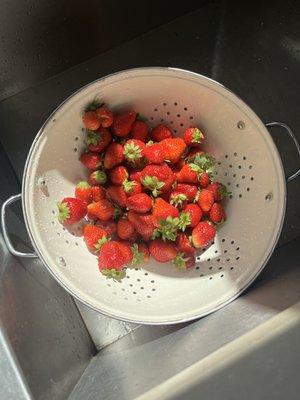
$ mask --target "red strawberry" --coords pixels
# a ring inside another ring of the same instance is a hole
[[[202,210],[202,211],[206,212],[210,211],[211,208],[214,202],[214,196],[212,192],[207,189],[202,189],[199,195],[198,200],[198,204]]]
[[[65,197],[58,205],[57,204],[59,213],[58,214],[58,218],[59,222],[69,224],[73,224],[80,221],[83,217],[84,218],[87,212],[87,206],[86,202],[82,201],[81,199],[75,198]]]
[[[171,165],[177,163],[183,154],[186,148],[186,145],[183,139],[176,137],[178,138],[170,138],[162,140],[160,143],[162,147],[164,154],[165,159],[170,161]]]
[[[148,136],[148,128],[147,124],[143,121],[139,120],[136,120],[133,124],[131,130],[131,136],[133,139],[137,139],[143,142],[144,142],[147,140]]]
[[[104,171],[100,170],[96,170],[96,171],[91,172],[88,178],[88,180],[89,184],[93,186],[98,185],[102,185],[106,183],[107,179],[106,173]]]
[[[188,162],[192,162],[197,155],[199,155],[199,156],[203,154],[204,154],[204,152],[198,148],[192,148],[189,152],[186,157],[186,161]]]
[[[95,202],[100,201],[98,200],[102,199],[106,197],[106,190],[101,186],[94,186],[91,188],[92,196],[92,200]]]
[[[142,192],[142,186],[140,182],[135,180],[125,180],[123,183],[123,187],[126,194],[130,196],[137,194]]]
[[[91,130],[97,130],[100,126],[100,122],[95,112],[93,111],[88,111],[84,113],[82,119],[86,129]]]
[[[145,241],[149,241],[152,236],[155,228],[153,224],[152,214],[140,214],[130,210],[128,213],[128,218],[132,223],[134,226],[136,230],[142,237]]]
[[[113,113],[108,109],[104,107],[100,107],[95,110],[95,112],[100,122],[100,123],[103,128],[107,128],[111,126],[113,122]]]
[[[181,252],[179,253],[178,253],[176,257],[173,261],[173,263],[178,269],[183,270],[191,269],[195,264],[195,257],[191,255],[189,255]]]
[[[117,241],[107,241],[101,248],[99,252],[98,264],[100,272],[107,277],[112,278],[119,279],[124,276],[124,272],[121,270],[125,267],[126,259],[124,256],[124,252]]]
[[[130,239],[132,235],[133,235],[135,230],[134,227],[130,221],[126,218],[120,218],[117,223],[117,233],[120,239],[126,240]]]
[[[114,214],[114,208],[110,201],[106,199],[101,199],[97,202],[95,202],[88,205],[87,209],[88,213],[88,217],[92,219],[99,219],[105,221],[106,221],[112,218]]]
[[[98,220],[96,223],[96,227],[97,226],[104,230],[108,236],[112,236],[113,234],[117,232],[117,224],[116,222],[112,220],[102,221]]]
[[[201,172],[198,176],[199,184],[201,188],[205,188],[209,185],[210,181],[209,175],[205,172]]]
[[[152,207],[152,201],[151,197],[144,193],[140,193],[134,195],[127,198],[127,200],[126,204],[127,208],[140,213],[145,213],[149,211]]]
[[[111,169],[116,166],[120,164],[124,161],[123,146],[120,144],[115,142],[110,144],[106,151],[104,159],[104,167],[107,169]]]
[[[96,131],[89,131],[88,135],[87,136],[87,144],[90,151],[102,153],[105,150],[111,141],[112,137],[111,133],[106,129],[101,127]]]
[[[132,111],[128,112],[125,112],[121,114],[115,116],[114,121],[112,126],[114,134],[119,137],[126,137],[130,132],[132,128],[132,126],[136,118],[136,112]]]
[[[149,245],[149,250],[152,257],[159,262],[164,263],[168,262],[176,258],[177,252],[176,248],[174,244],[175,243],[167,242],[166,242],[160,239],[156,239],[152,241],[151,241]]]
[[[197,186],[188,184],[178,183],[180,184],[177,184],[171,195],[171,197],[172,199],[177,196],[181,194],[185,195],[185,199],[183,199],[189,201],[187,202],[192,202],[195,198],[197,194],[198,188],[197,190]]]
[[[84,226],[83,232],[83,236],[87,246],[90,251],[98,251],[104,243],[108,240],[107,238],[107,234],[104,230],[97,226],[92,224],[89,224]]]
[[[184,212],[189,213],[190,217],[190,222],[189,227],[194,228],[200,221],[202,217],[202,211],[200,207],[196,204],[189,204],[184,208]]]
[[[110,178],[111,182],[115,185],[122,185],[125,180],[127,180],[128,176],[128,172],[125,166],[118,166],[116,167],[110,171]]]
[[[202,131],[198,128],[194,127],[189,127],[184,133],[184,134],[183,138],[186,144],[187,145],[193,147],[193,146],[197,146],[201,143],[202,143],[205,137]]]
[[[84,153],[80,156],[80,160],[88,169],[93,170],[97,170],[101,165],[101,157],[98,153],[86,152],[88,153]]]
[[[162,192],[166,192],[170,190],[174,181],[174,174],[170,167],[166,164],[160,165],[154,165],[152,164],[147,166],[140,172],[139,177],[142,183],[146,188],[151,190],[154,197],[158,196]]]
[[[131,264],[133,257],[133,252],[131,248],[131,243],[127,241],[124,240],[116,242],[118,243],[121,250],[123,254],[125,262],[125,264]]]
[[[124,155],[127,161],[132,163],[136,163],[142,159],[144,150],[146,146],[145,143],[140,140],[136,139],[130,139],[125,142],[124,147]]]
[[[216,231],[215,227],[210,223],[207,221],[202,221],[193,229],[192,234],[192,240],[193,244],[196,248],[203,247],[204,247],[209,244],[210,241],[215,237]]]
[[[226,186],[221,183],[217,182],[213,182],[207,186],[207,190],[209,190],[212,194],[213,192],[214,200],[217,202],[221,201],[223,198],[227,197],[229,193],[227,190]]]
[[[210,211],[209,215],[212,222],[216,223],[220,223],[226,220],[226,215],[224,210],[221,204],[219,203],[214,203],[211,208]]]
[[[181,233],[177,235],[176,241],[176,245],[179,252],[184,252],[182,253],[194,255],[196,251],[191,242],[191,238],[189,238],[187,234]]]
[[[162,164],[164,161],[164,153],[162,148],[160,144],[158,143],[153,143],[155,144],[147,145],[146,146],[143,153],[145,155],[144,156],[149,163],[158,164]]]
[[[169,216],[173,218],[179,217],[179,213],[178,209],[167,202],[161,198],[157,198],[154,204],[152,213],[153,217],[153,222],[156,227],[159,227],[160,225],[161,220],[166,220]]]
[[[106,191],[107,197],[113,201],[116,204],[121,207],[126,207],[127,196],[122,186],[109,186]]]
[[[172,138],[172,133],[168,127],[164,125],[161,124],[154,128],[151,133],[151,138],[152,136],[153,141],[158,142],[168,138]]]
[[[198,176],[196,172],[192,170],[190,166],[187,164],[185,165],[184,165],[180,171],[176,173],[176,179],[178,182],[193,183],[198,183]]]
[[[90,203],[92,200],[92,193],[91,186],[85,181],[81,181],[76,185],[75,192],[75,197],[80,199],[86,202],[86,203]]]

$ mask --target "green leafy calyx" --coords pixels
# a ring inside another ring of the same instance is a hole
[[[147,175],[142,181],[143,186],[152,191],[152,195],[155,197],[159,196],[161,192],[161,190],[165,184],[164,182],[159,181],[157,177],[153,176],[149,176]]]

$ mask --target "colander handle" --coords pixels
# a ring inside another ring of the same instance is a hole
[[[284,123],[278,122],[273,122],[269,123],[266,123],[266,127],[281,127],[285,129],[294,142],[295,145],[298,152],[299,158],[300,156],[300,146],[298,141],[295,135],[289,126]],[[300,175],[300,167],[296,172],[286,178],[287,183],[289,183]]]
[[[9,236],[6,224],[6,211],[9,206],[16,201],[21,199],[22,195],[21,194],[17,194],[17,195],[12,196],[6,200],[3,204],[1,208],[1,224],[3,235],[4,240],[7,247],[10,253],[15,256],[20,257],[32,258],[36,258],[38,256],[34,253],[25,253],[17,251],[13,246],[9,238]]]

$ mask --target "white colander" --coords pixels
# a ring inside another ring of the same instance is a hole
[[[22,201],[26,225],[35,251],[53,276],[77,299],[101,313],[127,321],[149,324],[168,324],[192,320],[218,309],[234,299],[255,279],[266,263],[272,252],[280,234],[284,217],[286,201],[286,181],[278,152],[266,127],[253,111],[233,93],[215,81],[191,72],[170,68],[141,68],[120,72],[98,80],[82,88],[61,104],[45,123],[35,138],[28,156],[23,178]],[[219,230],[213,244],[199,252],[195,269],[185,272],[178,271],[172,264],[160,264],[151,259],[148,265],[140,269],[128,269],[126,278],[120,282],[107,279],[99,273],[96,257],[89,253],[80,235],[80,225],[68,230],[58,223],[56,207],[57,201],[74,193],[74,187],[77,182],[86,178],[86,171],[78,159],[84,148],[84,132],[81,116],[86,105],[94,99],[104,102],[115,111],[133,109],[147,117],[152,126],[165,122],[178,135],[191,125],[199,126],[206,134],[205,150],[214,155],[218,162],[215,173],[216,179],[228,186],[232,194],[225,204],[228,220]],[[5,241],[10,251],[17,256],[36,256],[17,252],[9,242],[5,226],[5,208],[13,201],[22,196],[18,195],[7,200],[2,210],[2,222]],[[300,150],[295,138],[287,126],[281,123],[291,136]],[[298,170],[289,180],[299,175]]]

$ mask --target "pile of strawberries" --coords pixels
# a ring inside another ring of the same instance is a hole
[[[159,125],[151,130],[143,117],[133,111],[115,114],[105,106],[92,104],[83,115],[83,123],[86,129],[86,139],[87,151],[80,156],[80,160],[87,169],[87,181],[79,182],[75,189],[75,197],[64,198],[58,205],[60,222],[64,224],[73,224],[85,218],[87,222],[83,229],[83,236],[89,250],[98,255],[100,271],[107,277],[120,278],[124,276],[126,267],[136,267],[148,262],[150,254],[156,261],[164,263],[171,261],[180,269],[187,269],[194,266],[196,249],[209,245],[216,233],[216,227],[226,219],[224,210],[220,202],[228,193],[224,184],[212,181],[215,159],[200,148],[205,138],[203,133],[198,127],[190,127],[184,133],[182,138],[174,137],[170,129],[164,125]]]

